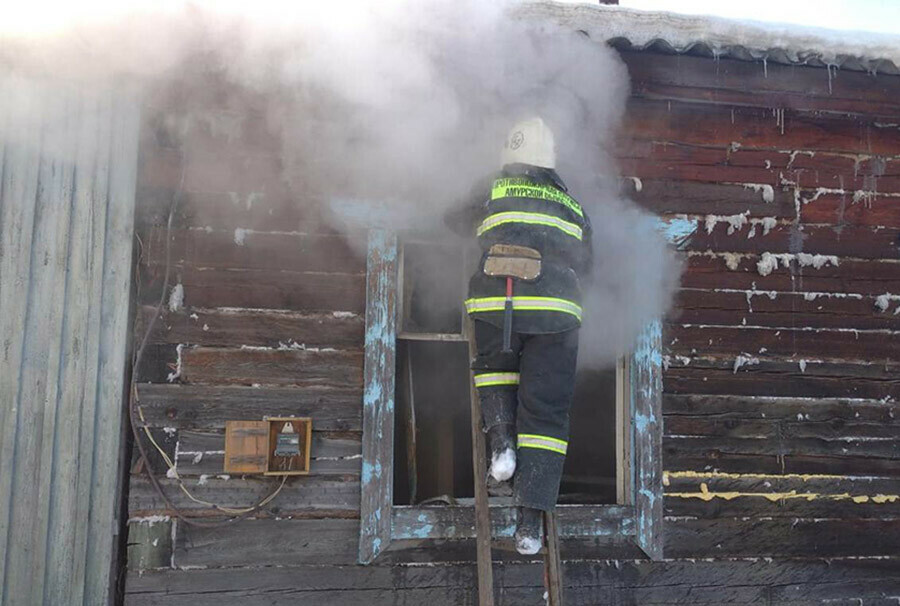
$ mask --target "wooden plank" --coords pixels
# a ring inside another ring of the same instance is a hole
[[[393,537],[398,540],[407,539],[455,539],[475,537],[475,512],[471,506],[444,507],[432,506],[398,506],[393,508]],[[558,505],[560,536],[568,539],[592,537],[627,537],[634,533],[633,508],[627,506],[609,505],[586,506],[582,505]],[[499,538],[508,538],[513,536],[516,520],[514,507],[490,506],[491,536]]]
[[[136,571],[144,571],[171,567],[171,560],[173,549],[173,529],[174,523],[171,519],[165,518],[160,519],[152,518],[148,520],[136,520],[128,522],[127,557],[129,569]]]
[[[753,105],[761,107],[784,107],[801,110],[821,110],[837,112],[863,112],[887,116],[900,114],[896,78],[883,75],[874,79],[870,74],[841,69],[835,74],[828,74],[823,68],[800,65],[782,65],[771,61],[764,65],[760,62],[721,58],[711,61],[706,57],[681,54],[670,55],[637,51],[620,51],[620,55],[628,67],[633,93],[640,96],[665,96],[676,99],[694,99],[729,104]]]
[[[889,459],[879,459],[867,457],[786,455],[768,454],[726,453],[713,447],[706,449],[699,448],[686,451],[664,447],[664,458],[666,465],[676,469],[697,469],[721,472],[738,473],[756,473],[777,474],[788,473],[811,474],[870,475],[889,477],[897,477],[900,473],[896,464]]]
[[[664,394],[663,404],[666,422],[681,415],[687,415],[695,418],[706,417],[720,420],[765,419],[772,421],[798,419],[798,415],[807,421],[832,423],[837,428],[848,422],[895,424],[894,419],[900,412],[896,403],[877,400],[864,400],[829,398],[799,398],[717,395]]]
[[[670,319],[680,324],[696,324],[726,326],[743,326],[745,320],[748,325],[770,327],[875,329],[900,330],[900,314],[894,315],[892,301],[884,300],[885,312],[881,308],[879,296],[841,293],[790,292],[719,289],[715,290],[697,289],[682,289],[676,293],[673,311],[670,315]]]
[[[197,454],[179,453],[177,462],[179,474],[185,476],[210,476],[223,473],[224,465],[224,454],[220,452],[203,453],[199,461]],[[333,456],[311,457],[310,475],[326,475],[359,476],[361,472],[361,454],[346,456]],[[321,439],[314,431],[313,436],[314,444]],[[361,444],[357,441],[357,451]],[[153,469],[165,468],[158,466]]]
[[[191,527],[179,524],[176,531],[176,543],[174,559],[175,566],[243,566],[250,562],[257,566],[291,566],[307,564],[327,565],[355,563],[357,556],[357,542],[360,524],[358,520],[332,519],[311,520],[301,519],[254,519],[223,527],[209,528]]]
[[[898,255],[898,243],[894,232],[885,229],[845,226],[836,233],[834,227],[830,226],[806,226],[802,231],[803,252],[814,254],[863,259],[896,259]],[[760,228],[745,227],[730,234],[731,226],[726,222],[718,222],[710,233],[705,229],[697,230],[689,240],[686,249],[694,251],[703,251],[763,254],[767,252],[772,254],[789,253],[797,249],[791,243],[798,238],[797,226],[781,224],[775,226],[767,234]],[[751,231],[755,231],[755,237],[748,237]]]
[[[629,376],[631,384],[632,429],[635,523],[635,535],[638,546],[652,559],[660,559],[663,553],[662,524],[662,452],[661,448],[662,414],[662,328],[659,320],[651,323],[643,330],[629,364]]]
[[[366,606],[372,604],[389,603],[397,598],[392,590],[375,590],[365,589],[310,591],[299,588],[284,595],[266,595],[258,592],[259,599],[265,599],[267,606],[288,606],[299,603],[308,603],[312,602],[345,606]],[[410,604],[473,604],[472,590],[468,588],[436,588],[421,587],[405,590],[400,594],[403,600]],[[165,604],[191,604],[195,606],[219,606],[227,596],[219,595],[201,595],[191,594],[188,602],[186,597],[180,596],[166,599]],[[157,598],[149,598],[145,596],[131,596],[125,602],[130,605],[151,605],[160,606],[164,603]],[[536,602],[528,602],[529,606]],[[517,604],[524,603],[516,600]]]
[[[563,568],[560,555],[560,538],[558,524],[557,511],[543,513],[545,544],[545,551],[544,564],[546,593],[545,593],[548,606],[563,606],[563,591],[565,580],[563,576]]]
[[[667,141],[697,145],[728,146],[735,141],[745,148],[782,150],[786,149],[871,154],[894,155],[900,141],[900,131],[878,128],[869,120],[851,119],[799,111],[765,108],[716,106],[704,103],[641,99],[632,97],[627,104],[624,127],[633,137],[657,141]]]
[[[187,266],[229,269],[258,269],[361,274],[365,271],[365,258],[347,237],[340,235],[330,235],[289,231],[260,231],[238,227],[230,230],[196,229],[175,229],[172,234],[172,263],[178,268]],[[148,241],[144,243],[146,254],[144,262],[150,266],[165,264],[165,225],[151,228]]]
[[[824,591],[830,588],[835,596],[871,597],[883,591],[885,582],[898,582],[898,564],[896,558],[874,559],[797,559],[748,558],[716,560],[669,560],[658,563],[642,560],[590,560],[567,563],[567,598],[572,603],[677,604],[707,603],[712,604],[735,603],[727,599],[749,587],[765,596],[767,587],[782,592],[791,592],[790,597],[802,596],[802,590]],[[328,593],[356,589],[369,591],[369,602],[390,599],[419,603],[411,591],[417,588],[443,589],[447,594],[430,596],[429,604],[475,603],[473,590],[463,602],[450,588],[473,588],[475,581],[475,570],[472,564],[455,562],[430,566],[405,566],[401,567],[303,566],[298,567],[151,571],[140,574],[136,571],[129,573],[126,586],[126,604],[196,604],[191,601],[215,595],[221,602],[239,591],[243,599],[271,599],[275,596],[289,597],[296,603],[298,595],[323,603],[342,603],[342,595],[354,601],[359,595],[348,591],[340,594]],[[497,562],[500,590],[518,591],[516,604],[541,604],[539,564],[525,562]],[[860,585],[872,582],[875,588],[870,592]],[[591,590],[595,593],[592,601],[582,592]],[[791,605],[810,603],[790,600]]]
[[[632,456],[632,436],[631,423],[625,421],[631,419],[632,410],[629,368],[630,364],[628,358],[622,357],[617,360],[616,367],[616,413],[615,417],[616,425],[616,485],[617,495],[616,502],[620,505],[632,505],[634,493],[633,489]]]
[[[175,459],[178,446],[178,432],[173,430],[173,428],[148,428],[147,430],[160,448],[171,461]],[[165,471],[167,468],[167,464],[161,453],[155,448],[149,446],[149,440],[145,433],[141,440],[146,440],[148,444],[147,453],[151,469],[155,471]],[[145,463],[138,447],[132,448],[132,455],[130,465],[131,472],[136,474],[145,473],[144,468]]]
[[[809,201],[801,207],[800,218],[801,222],[807,224],[829,224],[839,226],[856,226],[896,228],[900,227],[900,210],[895,197],[882,196],[877,194],[866,195],[863,199],[857,199],[852,190],[845,193],[827,193],[811,192],[802,194],[804,199]],[[878,189],[877,178],[873,184]]]
[[[767,418],[751,420],[721,419],[705,417],[682,416],[666,417],[664,435],[681,436],[693,436],[788,439],[795,438],[814,438],[828,441],[839,440],[883,440],[900,439],[900,424],[888,423],[865,423],[850,421],[815,422],[806,419],[802,412],[793,419],[771,420]]]
[[[827,439],[800,437],[781,437],[766,439],[760,437],[740,438],[705,436],[663,436],[663,447],[665,452],[676,451],[683,454],[714,451],[718,453],[736,454],[773,455],[783,458],[790,455],[879,459],[894,459],[900,454],[900,444],[891,439],[870,439],[855,437]]]
[[[765,202],[762,190],[758,191],[740,184],[716,183],[646,178],[640,180],[640,191],[636,190],[635,183],[629,179],[624,182],[628,196],[640,206],[657,214],[717,215],[728,216],[743,213],[749,210],[755,215],[783,218],[793,218],[796,214],[793,197],[795,192],[779,187],[772,187],[772,203]]]
[[[691,358],[687,366],[677,366],[672,362],[665,374],[665,389],[667,393],[783,397],[883,399],[900,397],[900,385],[895,378],[897,370],[895,363],[854,363],[809,361],[801,365],[798,360],[750,358],[742,360],[735,357],[707,358],[699,357]]]
[[[470,364],[469,377],[470,418],[475,505],[474,512],[474,523],[476,534],[476,553],[478,573],[478,601],[480,606],[493,606],[495,597],[493,568],[491,552],[493,531],[492,526],[491,513],[489,508],[486,473],[488,468],[486,458],[486,439],[482,416],[481,402],[475,383],[475,370],[471,367],[478,354],[475,338],[474,321],[469,317],[465,317],[465,330],[467,337],[468,357]]]
[[[900,526],[893,520],[802,519],[703,519],[667,518],[665,522],[665,551],[671,557],[743,557],[747,556],[786,557],[888,556],[895,555]]]
[[[241,193],[277,191],[283,187],[283,166],[280,156],[281,149],[245,149],[222,144],[211,149],[196,148],[198,152],[191,155],[184,170],[184,189],[189,192]],[[182,170],[180,164],[181,156],[178,150],[172,146],[161,148],[154,158],[155,162],[142,170],[142,183],[159,186],[176,185],[180,180]],[[199,107],[188,116],[181,115],[195,123],[205,114]],[[194,133],[177,132],[173,137],[179,140],[187,138],[192,141],[198,135]],[[258,198],[241,197],[237,203],[251,204]],[[185,107],[173,108],[176,114],[185,111]],[[275,138],[272,143],[277,144]]]
[[[175,344],[179,343],[223,347],[244,345],[270,347],[325,347],[341,349],[361,349],[363,345],[364,317],[352,313],[330,312],[298,312],[267,310],[193,309],[164,313],[157,322],[151,342]],[[155,311],[155,307],[143,306],[140,310],[141,321],[136,328],[136,335],[142,335]]]
[[[666,336],[674,342],[666,349],[673,354],[688,354],[697,353],[710,356],[718,356],[748,354],[814,360],[855,360],[865,363],[900,360],[900,348],[896,339],[897,332],[890,330],[872,330],[838,329],[799,327],[795,329],[787,327],[725,326],[707,326],[688,324],[666,324]]]
[[[365,310],[365,276],[361,274],[328,273],[259,269],[243,269],[197,268],[188,266],[182,269],[178,276],[185,292],[185,305],[204,308],[227,307],[262,309],[277,309],[319,311],[342,311],[361,313]],[[155,274],[147,272],[142,274],[143,290],[143,303],[158,301],[162,284],[162,271]]]
[[[275,499],[253,515],[258,518],[269,517],[333,517],[356,518],[359,510],[359,477],[347,478],[339,476],[291,476]],[[251,507],[276,490],[281,482],[281,477],[245,476],[233,476],[221,474],[215,476],[185,477],[184,484],[191,493],[199,499],[224,507],[235,508]],[[131,477],[129,497],[129,516],[175,515],[148,482],[142,473]],[[160,483],[167,495],[178,508],[194,516],[222,518],[223,514],[220,510],[191,500],[180,490],[177,480],[160,478]],[[251,564],[251,560],[245,560],[241,565]]]
[[[180,268],[188,266],[207,268],[238,269],[257,269],[356,274],[362,274],[365,269],[364,251],[359,250],[348,237],[341,235],[330,235],[289,231],[263,231],[239,228],[227,230],[199,229],[173,229],[171,250],[173,266]],[[152,228],[145,243],[145,263],[149,266],[163,266],[165,262],[165,225]]]
[[[352,433],[334,433],[315,430],[312,435],[311,466],[310,473],[314,475],[331,474],[360,475],[361,462],[361,434],[356,432]],[[178,452],[173,455],[178,472],[181,476],[222,474],[224,468],[223,437],[221,433],[200,433],[180,430],[177,434]],[[317,427],[316,418],[313,425]]]
[[[236,225],[248,230],[267,232],[286,231],[325,235],[336,235],[336,229],[322,218],[325,206],[322,201],[303,195],[303,203],[298,203],[297,192],[271,182],[265,184],[266,192],[254,184],[237,191],[181,191],[179,209],[173,220],[173,227],[181,229],[212,229],[233,233]],[[166,222],[157,213],[160,208],[167,208],[179,186],[181,174],[180,156],[170,147],[162,147],[144,139],[141,146],[141,157],[145,159],[140,163],[137,195],[139,216],[137,223],[142,239],[148,232],[149,226]],[[356,238],[365,234],[345,233],[347,237]],[[148,116],[148,122],[155,118]]]
[[[231,385],[219,386],[164,384],[142,384],[137,386],[145,419],[150,426],[200,430],[223,429],[225,420],[258,420],[265,416],[309,416],[314,418],[316,428],[325,431],[360,431],[362,427],[362,388],[345,386],[319,386],[300,389],[289,387],[251,387]]]
[[[316,350],[233,349],[200,347],[183,349],[181,356],[181,378],[183,382],[199,384],[292,385],[304,387],[315,386],[347,386],[356,387],[362,384],[363,353],[358,351]]]
[[[788,204],[796,186],[809,192],[802,197],[811,201],[816,194],[823,195],[819,188],[849,192],[848,201],[852,200],[855,191],[874,192],[881,194],[897,194],[899,185],[900,162],[889,156],[808,151],[803,148],[775,150],[762,150],[742,148],[738,142],[723,145],[693,144],[638,139],[624,142],[619,152],[625,175],[652,178],[684,179],[688,184],[709,186],[717,182],[726,183],[768,185],[767,200],[758,194],[755,200],[750,201],[749,208],[760,210],[767,204],[770,212],[780,209],[794,215],[797,209]],[[776,205],[776,192],[780,192]],[[737,212],[747,211],[746,207]]]
[[[707,289],[723,288],[749,290],[788,292],[792,291],[805,292],[857,293],[877,296],[889,292],[900,292],[900,264],[889,260],[869,260],[839,259],[836,266],[830,262],[822,264],[819,268],[809,265],[803,266],[793,260],[788,268],[782,263],[764,276],[759,271],[760,255],[752,253],[744,255],[716,255],[703,251],[689,254],[681,281],[683,287]],[[727,264],[733,263],[734,270]]]
[[[900,496],[896,478],[761,474],[734,474],[682,471],[666,473],[665,504],[666,514],[671,516],[707,518],[752,517],[895,519],[900,513]]]
[[[136,382],[141,383],[164,383],[172,381],[178,378],[178,363],[180,356],[180,346],[176,344],[148,344],[139,365],[134,371]]]
[[[388,547],[391,539],[391,509],[393,498],[393,453],[396,325],[398,245],[396,235],[380,230],[372,230],[369,235],[369,246],[367,272],[367,293],[363,413],[363,442],[361,514],[358,555],[358,562],[365,564],[372,562],[380,552]]]

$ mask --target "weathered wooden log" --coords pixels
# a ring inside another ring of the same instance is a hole
[[[231,385],[138,384],[138,390],[146,422],[151,426],[204,430],[215,429],[224,430],[225,420],[259,420],[266,416],[312,416],[316,430],[331,431],[360,431],[361,427],[362,390],[358,387],[339,386],[294,388],[290,387],[250,387]]]
[[[175,343],[225,347],[239,345],[274,347],[325,347],[341,349],[358,349],[363,347],[364,320],[361,315],[345,312],[299,312],[270,310],[214,309],[191,308],[193,309],[165,313],[157,320],[151,343]],[[155,307],[142,305],[135,334],[141,336],[155,313]]]

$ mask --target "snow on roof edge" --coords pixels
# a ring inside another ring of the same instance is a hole
[[[634,48],[681,54],[694,54],[750,60],[764,60],[780,63],[838,67],[875,73],[900,74],[900,36],[880,33],[832,30],[779,23],[769,23],[631,9],[614,5],[586,4],[565,4],[551,0],[526,1],[515,7],[516,16],[554,21],[563,26],[587,32],[594,39],[606,41],[619,48]]]

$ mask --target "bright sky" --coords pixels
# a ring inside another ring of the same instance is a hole
[[[900,34],[900,0],[620,0],[620,6],[645,10],[677,12],[681,13],[713,15],[727,18],[800,24],[806,26],[834,29],[867,31]]]
[[[645,10],[712,15],[728,18],[801,24],[805,26],[890,33],[900,35],[900,0],[620,0],[621,6]],[[189,1],[217,6],[220,10],[226,7],[246,9],[247,4],[242,0],[0,0],[0,33],[13,32],[41,32],[62,29],[76,20],[99,18],[110,18],[130,12],[137,7],[148,8],[158,11],[175,10]],[[288,6],[304,5],[304,11],[334,4],[338,7],[363,0],[345,0],[339,3],[328,0],[274,0],[256,5],[256,12],[273,12]],[[561,0],[565,2],[595,4],[597,0]],[[390,0],[401,5],[403,0]]]

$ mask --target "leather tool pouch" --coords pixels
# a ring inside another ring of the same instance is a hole
[[[532,281],[538,279],[541,274],[541,255],[539,251],[528,247],[500,244],[495,244],[490,249],[484,263],[484,273],[489,276],[496,277],[511,277],[526,281]]]

